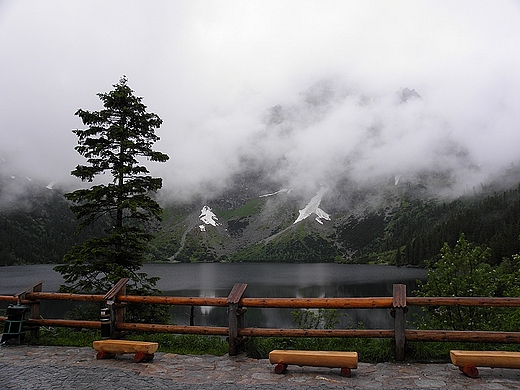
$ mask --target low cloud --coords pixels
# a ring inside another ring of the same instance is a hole
[[[44,2],[5,1],[0,6],[0,37],[2,68],[0,75],[0,153],[2,174],[35,177],[44,182],[57,181],[61,187],[75,189],[83,184],[70,176],[70,171],[84,160],[73,150],[77,140],[70,130],[83,126],[74,113],[77,109],[98,110],[102,107],[96,93],[109,91],[122,75],[127,75],[131,86],[144,103],[164,120],[157,148],[171,157],[167,164],[150,164],[151,172],[164,177],[163,195],[177,199],[216,194],[227,187],[234,176],[247,168],[261,168],[282,185],[313,193],[323,185],[332,186],[344,177],[358,184],[399,176],[404,178],[432,168],[451,172],[453,194],[460,193],[520,159],[517,149],[520,141],[520,7],[516,1],[386,1],[244,1],[158,1],[151,3],[128,1],[106,1],[73,2],[53,0]],[[405,88],[414,89],[422,98],[402,101],[400,93]]]

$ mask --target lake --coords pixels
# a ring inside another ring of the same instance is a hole
[[[167,296],[226,297],[235,283],[248,283],[244,297],[373,297],[392,296],[393,284],[398,283],[406,284],[409,296],[417,286],[417,280],[425,280],[427,270],[379,265],[361,265],[326,263],[295,264],[257,263],[177,263],[173,264],[145,264],[141,270],[151,276],[162,277],[157,286]],[[61,275],[52,270],[55,265],[29,265],[21,266],[0,267],[0,295],[9,295],[14,294],[43,279],[43,291],[56,292],[62,282]],[[264,327],[295,327],[291,309],[268,309],[250,308],[245,316],[245,326]],[[339,310],[342,315],[340,326],[346,326],[362,322],[366,328],[391,328],[393,323],[388,310],[376,309]],[[195,325],[227,326],[228,320],[225,308],[203,307],[194,307]],[[41,313],[44,318],[63,318],[65,312],[73,308],[75,304],[71,302],[48,302],[42,301]],[[173,306],[171,310],[173,323],[180,325],[189,325],[190,308],[185,306]],[[8,305],[4,302],[0,302],[0,309]]]

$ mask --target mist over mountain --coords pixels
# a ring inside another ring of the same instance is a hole
[[[221,146],[210,149],[211,143],[201,138],[199,153],[184,160],[175,169],[154,167],[153,174],[162,174],[165,186],[157,195],[164,208],[163,222],[157,233],[148,260],[161,261],[325,261],[354,262],[378,261],[396,263],[402,254],[403,264],[417,265],[436,254],[444,242],[455,240],[462,231],[471,231],[474,220],[456,229],[446,227],[454,213],[464,213],[487,196],[494,196],[502,191],[511,191],[507,201],[501,201],[501,215],[515,215],[515,196],[520,178],[517,160],[510,160],[511,153],[507,149],[492,164],[477,153],[471,138],[460,137],[455,124],[441,114],[414,89],[405,87],[387,94],[368,93],[360,87],[339,78],[330,78],[315,83],[292,98],[259,111],[245,119],[243,110],[219,117],[218,128],[228,123],[236,136],[225,138]],[[74,238],[75,221],[62,194],[75,188],[76,184],[23,177],[4,158],[0,164],[1,183],[0,200],[4,243],[2,264],[45,262],[59,262],[66,251],[81,238]],[[498,249],[501,254],[514,253],[519,244],[511,241],[519,229],[512,221],[508,228],[508,243]],[[480,243],[488,245],[505,232],[493,230],[479,236]],[[483,208],[482,215],[487,222],[479,221],[480,227],[494,221]],[[30,241],[39,249],[24,255],[17,248],[31,248]],[[8,245],[5,237],[20,236]],[[206,159],[203,163],[204,171],[197,162]],[[239,133],[238,124],[246,126]]]
[[[220,132],[225,124],[233,134],[213,143],[205,139],[197,139],[201,147],[195,157],[176,162],[176,168],[171,169],[167,164],[156,169],[164,179],[163,199],[187,201],[195,197],[210,198],[228,198],[223,194],[239,185],[246,186],[250,193],[256,189],[258,194],[290,187],[302,201],[311,197],[322,187],[328,188],[328,197],[339,200],[335,206],[340,208],[356,189],[376,187],[391,181],[398,183],[414,182],[428,177],[431,182],[425,189],[430,196],[457,197],[488,181],[502,169],[519,161],[519,156],[510,145],[500,151],[483,154],[476,144],[479,135],[465,136],[463,127],[468,126],[441,114],[436,106],[423,99],[417,90],[406,87],[384,94],[377,94],[340,78],[328,78],[315,83],[298,94],[271,107],[245,113],[239,108],[211,124]],[[435,175],[442,185],[433,185]],[[193,141],[187,141],[187,148],[191,150]]]
[[[428,185],[425,191],[435,191],[435,197],[457,197],[490,180],[501,170],[520,160],[514,140],[519,137],[517,117],[504,113],[499,122],[490,118],[470,118],[466,112],[449,112],[436,95],[425,99],[420,90],[411,86],[389,91],[374,89],[339,76],[322,79],[296,93],[272,98],[273,106],[260,106],[267,101],[238,103],[231,109],[208,116],[187,132],[160,134],[162,139],[157,145],[158,149],[170,155],[170,161],[164,164],[148,166],[153,175],[163,177],[163,188],[159,198],[164,202],[188,202],[195,198],[226,199],[226,191],[235,190],[237,185],[247,186],[250,193],[257,189],[257,194],[287,188],[303,202],[323,187],[328,189],[326,196],[337,200],[335,207],[341,208],[353,191],[376,186],[392,181],[400,183],[412,182],[425,177],[442,176],[442,185]],[[55,184],[68,191],[87,185],[57,171],[33,176],[31,170],[17,164],[16,154],[3,151],[0,146],[0,174],[22,178],[29,177]],[[23,181],[4,189],[4,201],[17,198],[23,191]],[[70,171],[82,160],[77,157],[76,162],[70,161]],[[483,102],[475,102],[472,111]],[[60,170],[68,160],[63,160]]]

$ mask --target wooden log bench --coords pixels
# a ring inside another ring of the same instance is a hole
[[[158,343],[154,342],[149,342],[125,340],[115,340],[112,339],[108,340],[93,341],[93,348],[98,351],[96,357],[98,360],[112,358],[119,354],[134,353],[134,362],[144,362],[153,360],[154,354],[158,348]]]
[[[326,367],[333,368],[341,368],[341,375],[347,377],[351,377],[351,369],[356,369],[358,362],[358,352],[328,351],[314,351],[292,350],[274,350],[269,353],[269,362],[276,365],[274,369],[275,373],[280,374],[285,372],[289,364],[304,366]]]
[[[520,368],[520,352],[498,351],[475,351],[451,350],[450,353],[451,360],[454,365],[458,366],[463,373],[469,377],[474,378],[478,377],[478,371],[477,367],[504,368]]]

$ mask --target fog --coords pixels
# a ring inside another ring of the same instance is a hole
[[[0,3],[0,174],[38,180],[72,188],[83,185],[69,174],[83,159],[74,150],[77,141],[71,129],[83,127],[75,112],[79,108],[96,111],[102,108],[96,93],[109,92],[123,74],[150,112],[157,113],[163,120],[156,149],[170,155],[168,163],[147,165],[153,174],[164,178],[163,194],[179,200],[225,188],[233,175],[251,167],[262,167],[285,188],[315,192],[322,186],[332,186],[343,177],[359,183],[388,178],[405,178],[431,168],[451,173],[453,195],[484,181],[499,170],[520,161],[520,4],[515,1],[204,1],[4,1]],[[406,99],[402,93],[414,90],[418,94]],[[21,193],[18,187],[10,198]]]

